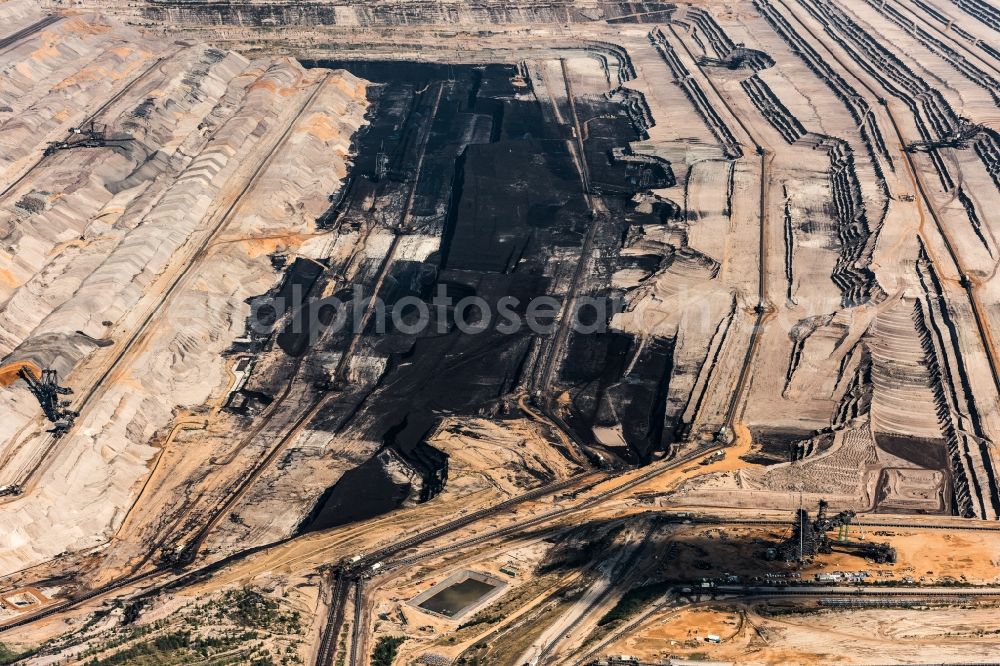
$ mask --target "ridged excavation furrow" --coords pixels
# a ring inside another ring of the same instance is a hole
[[[907,17],[892,5],[872,0],[865,1],[882,15],[911,34],[929,50],[949,63],[972,83],[983,88],[989,93],[996,104],[1000,105],[1000,82],[971,62],[945,42],[925,30],[915,21]]]
[[[690,7],[686,13],[686,17],[693,18],[695,25],[708,38],[709,44],[715,52],[719,59],[726,60],[739,53],[741,57],[741,62],[757,72],[774,66],[774,60],[767,54],[757,50],[744,48],[742,44],[737,44],[732,41],[710,13],[698,7]],[[692,31],[692,34],[697,35],[697,31]]]
[[[958,333],[948,309],[939,279],[925,250],[922,246],[916,268],[919,280],[924,291],[925,299],[915,311],[916,324],[926,356],[926,365],[934,381],[933,387],[944,434],[948,443],[956,496],[956,506],[960,515],[995,520],[1000,514],[1000,498],[998,494],[989,451],[990,443],[983,430],[964,360],[959,350]]]
[[[767,84],[756,74],[741,81],[741,85],[755,106],[769,123],[780,133],[787,143],[792,144],[806,134],[806,130],[795,116],[788,109],[773,92]]]
[[[831,277],[841,290],[843,307],[853,307],[870,301],[873,296],[883,296],[874,274],[869,268],[871,247],[869,241],[872,231],[868,221],[860,185],[856,172],[853,152],[846,141],[829,138],[820,143],[828,149],[830,160],[830,181],[838,236],[840,243],[840,253]]]
[[[1000,33],[1000,11],[985,0],[952,0],[953,3],[965,12],[996,31]]]
[[[738,159],[743,156],[743,150],[730,129],[709,100],[698,82],[693,79],[690,72],[679,58],[663,32],[658,28],[649,33],[650,40],[663,58],[674,77],[677,84],[694,106],[696,111],[722,146],[724,154],[728,159]]]

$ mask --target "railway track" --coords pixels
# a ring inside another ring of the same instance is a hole
[[[590,599],[571,622],[566,622],[562,629],[542,646],[532,663],[541,666],[549,663],[553,663],[553,659],[564,659],[570,655],[558,656],[557,652],[569,636],[601,606],[615,588],[631,585],[630,573],[650,543],[652,531],[647,530],[640,542],[631,553],[614,563],[606,573],[606,583],[603,589],[599,590]],[[588,596],[593,584],[584,595]],[[556,622],[562,622],[565,614]],[[570,648],[570,654],[576,651]],[[594,569],[599,570],[599,566]]]
[[[22,617],[9,622],[0,623],[0,633],[16,628],[30,624],[63,611],[68,610],[85,602],[97,599],[122,588],[149,580],[162,573],[161,571],[152,571],[128,577],[93,590],[76,595],[71,598],[51,604],[28,616]]]
[[[323,77],[270,149],[254,169],[250,177],[222,214],[189,260],[163,291],[139,325],[97,379],[80,398],[72,409],[81,413],[104,386],[109,377],[119,368],[130,352],[144,336],[165,305],[199,263],[207,256],[210,245],[227,226],[240,207],[246,196],[255,186],[272,161],[274,156],[285,144],[299,119],[308,111],[328,80],[328,75]],[[37,463],[33,465],[18,482],[27,489],[54,449],[58,440],[50,435]],[[114,103],[113,99],[104,105],[104,110]],[[150,68],[158,65],[159,61]]]
[[[585,510],[615,496],[619,495],[656,477],[718,450],[723,447],[713,447],[692,452],[682,457],[649,466],[646,470],[626,482],[597,494],[572,507],[553,510],[510,526],[496,529],[461,541],[406,557],[389,560],[393,556],[415,546],[532,499],[536,499],[595,477],[598,482],[614,479],[628,473],[624,472],[613,475],[605,475],[595,472],[539,488],[491,507],[463,517],[378,550],[350,564],[354,576],[370,575],[372,565],[380,564],[379,571],[387,572],[412,565],[422,560],[450,552],[454,552],[517,533],[552,520]],[[344,611],[331,608],[328,618],[334,618]],[[354,632],[361,631],[360,622],[355,622]]]
[[[322,394],[292,424],[273,447],[241,479],[239,483],[213,511],[210,519],[182,546],[173,565],[185,566],[194,562],[204,542],[222,519],[228,516],[265,470],[269,468],[300,432],[326,404],[328,395]],[[334,376],[342,378],[350,358],[357,349],[359,340],[370,318],[381,285],[390,271],[394,254],[402,234],[397,232],[383,261],[370,299],[366,306],[362,322],[354,336],[350,345],[339,361]],[[432,110],[424,129],[417,161],[417,172],[410,186],[400,220],[400,230],[404,229],[409,219],[409,212],[416,194],[420,171],[425,155],[431,127],[443,94],[443,85],[439,83]],[[331,608],[334,612],[326,626],[342,624],[346,595],[336,591],[347,584],[342,574],[338,572],[334,598]],[[250,438],[256,437],[276,415],[276,409],[271,410],[265,420],[256,426]],[[272,404],[275,409],[289,394],[294,378],[289,381],[281,398]],[[303,114],[318,93],[317,88],[298,115]],[[329,637],[325,628],[323,636],[328,640],[336,641],[337,633]],[[289,132],[296,123],[293,119]]]
[[[231,509],[245,493],[253,479],[257,478],[280,454],[289,440],[289,432],[285,433],[276,447],[272,448],[264,458],[259,460],[254,469],[256,473],[252,479],[243,476],[238,487],[229,491],[236,495],[226,495],[225,505],[214,512],[206,525],[202,526],[191,540],[182,549],[181,553],[173,564],[178,566],[184,560],[193,557],[190,548],[198,549],[209,532],[225,514],[224,509]],[[302,362],[302,357],[296,359],[294,367],[280,394],[263,412],[255,425],[223,459],[209,458],[209,464],[224,467],[234,462],[239,453],[244,450],[270,425],[283,401],[287,399],[295,385]],[[293,423],[290,433],[298,432],[301,425],[314,415],[319,406],[315,403]],[[191,506],[170,524],[175,528],[189,519],[195,507]],[[132,567],[133,572],[140,570],[155,554],[156,550],[151,550]],[[171,526],[163,526],[152,540],[161,544],[165,541],[159,537],[166,530],[170,530]],[[139,502],[138,498],[130,507],[122,524],[124,525]],[[194,503],[202,498],[199,494]]]
[[[325,399],[321,396],[299,417],[271,449],[245,474],[241,477],[239,482],[217,506],[206,523],[199,529],[192,538],[181,546],[173,564],[179,566],[185,566],[194,562],[206,539],[222,520],[230,514],[265,470],[267,470],[308,423],[312,420],[325,404]]]
[[[656,602],[645,610],[641,611],[637,617],[631,620],[621,627],[612,631],[609,635],[599,641],[597,645],[590,649],[582,656],[572,661],[572,666],[583,666],[595,659],[601,651],[628,634],[634,632],[652,616],[661,611],[668,609],[674,600],[668,594],[662,600]],[[677,613],[695,604],[686,604],[683,606],[675,609],[671,614]]]
[[[596,472],[539,488],[491,507],[463,517],[378,550],[352,564],[352,571],[344,578],[342,572],[334,573],[349,583],[357,578],[356,570],[369,568],[375,562],[383,562],[385,571],[414,564],[422,560],[452,551],[456,551],[510,535],[573,513],[585,510],[648,481],[659,475],[722,449],[722,446],[697,451],[648,469],[625,483],[602,492],[575,506],[555,510],[508,527],[501,528],[451,544],[407,557],[385,562],[391,556],[521,503],[594,479],[598,482],[614,478]],[[102,587],[49,606],[30,616],[0,625],[0,632],[29,624],[125,587],[143,582],[165,574],[167,570],[161,568],[114,582]],[[853,526],[896,528],[989,531],[1000,531],[1000,524],[995,527],[967,525],[936,525],[913,523],[866,522],[853,522]],[[731,519],[693,516],[688,519],[696,523],[719,525],[757,525],[776,526],[787,525],[789,521],[757,519]],[[192,580],[207,571],[217,569],[289,540],[284,540],[235,554],[223,561],[186,574]],[[334,600],[341,599],[340,605],[332,603],[328,618],[342,617],[347,594],[338,592],[332,595]],[[329,636],[326,627],[330,623],[328,619],[321,636]]]
[[[995,525],[989,524],[947,524],[871,521],[851,521],[850,527],[875,527],[905,529],[961,531],[1000,532],[1000,524]],[[792,521],[791,517],[785,520],[773,519],[749,519],[729,518],[713,516],[690,516],[687,520],[699,524],[722,525],[750,525],[773,526],[788,526]]]
[[[942,93],[896,56],[882,43],[862,28],[838,5],[829,0],[796,0],[797,4],[814,20],[821,25],[828,38],[849,56],[855,65],[872,77],[885,92],[898,99],[908,107],[921,141],[931,142],[944,137],[958,125],[959,118]],[[925,153],[935,166],[943,191],[954,189],[957,185],[939,148],[932,148]],[[870,85],[859,78],[864,86],[871,91]],[[989,88],[987,80],[977,82]],[[963,74],[970,75],[967,67]]]
[[[728,593],[757,596],[881,596],[885,597],[896,596],[945,598],[963,598],[973,596],[1000,597],[1000,587],[963,586],[945,587],[923,587],[917,586],[909,587],[876,585],[851,587],[845,586],[821,586],[804,584],[800,587],[786,586],[777,587],[726,585],[721,585],[711,589],[713,593]]]
[[[435,549],[396,559],[389,559],[391,556],[488,516],[494,510],[485,510],[456,521],[385,548],[359,560],[355,565],[356,569],[370,568],[372,564],[381,563],[380,571],[388,572],[403,567],[407,567],[426,559],[451,552],[457,552],[486,542],[505,537],[568,515],[588,509],[616,495],[621,494],[666,472],[722,449],[724,447],[714,447],[710,449],[697,451],[644,472],[625,483],[600,493],[575,506],[557,509],[513,525],[501,528]],[[865,521],[851,524],[860,527],[955,529],[982,531],[1000,531],[1000,527],[975,526],[932,525]],[[787,525],[788,521],[755,519],[717,519],[692,517],[691,521],[706,524],[760,525],[775,526]],[[509,506],[515,500],[508,500],[503,506]],[[541,489],[532,493],[541,493]]]
[[[707,450],[700,450],[662,464],[656,465],[619,486],[606,490],[576,506],[554,510],[527,520],[455,543],[408,557],[390,560],[392,556],[488,517],[502,512],[525,502],[543,497],[582,483],[597,482],[615,478],[624,474],[606,475],[599,472],[593,472],[541,487],[495,505],[451,521],[370,553],[350,564],[350,575],[356,577],[370,573],[372,565],[381,564],[380,571],[388,571],[411,565],[421,560],[451,551],[456,551],[509,535],[572,513],[584,510],[652,479],[659,475],[693,461],[720,448],[715,447]],[[331,606],[327,622],[328,626],[344,609],[338,609]],[[359,623],[355,622],[354,631],[360,631]]]
[[[386,562],[390,557],[416,546],[467,526],[482,519],[505,511],[526,502],[541,498],[590,480],[597,480],[604,475],[598,472],[591,472],[561,481],[543,486],[494,505],[452,520],[408,538],[394,543],[365,556],[352,565],[352,569],[359,570],[366,569],[379,562],[384,562],[386,566],[399,566],[409,564],[416,560],[401,560],[391,563]],[[441,550],[447,550],[453,546],[449,546]],[[487,540],[481,537],[476,539]]]
[[[41,30],[63,19],[61,15],[49,15],[30,25],[6,37],[0,39],[0,51],[5,50],[21,40],[36,33]]]
[[[580,285],[591,255],[599,226],[598,209],[603,211],[603,207],[593,195],[585,149],[583,132],[577,111],[571,78],[565,58],[560,58],[560,67],[573,125],[574,140],[568,143],[580,176],[582,193],[593,216],[581,246],[580,257],[572,275],[558,323],[542,372],[541,385],[535,394],[539,399],[539,412],[583,451],[588,451],[588,444],[556,413],[551,388],[560,365],[559,360],[570,333],[570,327],[575,317],[574,313]]]
[[[343,622],[346,600],[351,583],[338,570],[332,570],[330,574],[331,594],[330,608],[331,612],[321,634],[320,644],[315,662],[317,666],[332,666],[334,663],[337,640],[340,634]]]
[[[722,449],[718,447],[702,449],[664,463],[650,465],[647,470],[626,482],[588,498],[578,505],[554,510],[511,526],[501,528],[439,548],[385,563],[386,570],[414,564],[422,560],[454,550],[466,548],[522,531],[527,528],[543,524],[559,518],[591,508],[604,501],[645,483],[662,474]],[[620,477],[626,473],[619,473],[600,480],[604,481]]]
[[[1000,597],[1000,590],[978,588],[971,595],[960,588],[946,590],[888,587],[875,587],[867,590],[859,588],[812,589],[802,588],[742,588],[730,585],[725,591],[740,595],[743,602],[759,599],[775,600],[783,598],[798,599],[805,597],[876,596],[902,596],[906,597],[965,600],[971,596]],[[625,625],[613,631],[596,645],[572,662],[572,666],[584,666],[598,659],[601,651],[642,626],[659,613],[666,610],[666,614],[656,617],[657,621],[662,622],[678,613],[696,608],[718,605],[720,600],[714,599],[680,602],[669,594],[663,600],[655,603]],[[965,666],[998,666],[994,663],[969,662]],[[721,588],[713,588],[716,592]],[[938,666],[928,664],[924,666]]]
[[[365,608],[364,591],[364,579],[358,579],[354,585],[354,620],[352,628],[352,635],[350,649],[347,666],[356,666],[360,657],[364,656],[365,651],[363,648],[366,636],[361,630]]]
[[[579,258],[566,293],[563,306],[542,373],[542,382],[536,394],[542,397],[547,406],[546,411],[552,412],[551,405],[555,402],[550,390],[559,368],[563,348],[568,339],[576,305],[579,288],[593,249],[593,245],[599,226],[599,216],[604,207],[593,195],[582,130],[576,107],[572,84],[565,58],[560,58],[561,71],[573,125],[574,140],[568,143],[580,176],[582,191],[592,218],[584,237]]]
[[[761,332],[766,321],[774,310],[768,299],[767,282],[767,256],[768,250],[767,235],[768,229],[767,192],[769,180],[769,161],[772,155],[764,147],[742,118],[742,114],[738,113],[726,99],[707,73],[687,44],[678,34],[672,23],[668,27],[675,40],[681,45],[688,56],[698,69],[719,100],[753,144],[754,149],[760,160],[758,259],[758,302],[754,309],[754,320],[749,341],[726,412],[724,424],[732,434],[738,417],[737,413],[741,404],[745,404],[745,393],[759,344]]]
[[[578,476],[559,482],[538,488],[490,507],[469,514],[385,547],[369,554],[341,569],[335,575],[346,585],[348,581],[352,584],[359,584],[356,592],[354,634],[352,645],[356,644],[360,623],[358,616],[364,606],[361,574],[371,569],[372,565],[379,563],[397,553],[466,526],[472,523],[514,507],[521,504],[578,484],[589,477],[596,477],[601,475],[595,472],[582,477]],[[338,596],[334,594],[334,600],[339,600],[339,604],[331,603],[326,625],[328,627],[342,621],[347,598],[345,594]],[[330,662],[321,660],[322,654],[316,660],[317,666],[327,666]],[[351,663],[355,663],[356,655],[352,646]],[[322,636],[327,637],[329,633],[325,627]]]
[[[100,376],[98,380],[83,395],[79,403],[74,406],[77,411],[81,411],[102,386],[104,381],[115,371],[125,355],[145,332],[162,307],[187,277],[194,266],[204,259],[210,246],[240,208],[245,198],[254,188],[262,175],[270,165],[276,153],[283,147],[295,128],[296,124],[311,107],[313,102],[325,86],[330,75],[326,75],[320,81],[278,138],[274,146],[269,149],[262,161],[258,163],[250,177],[210,231],[206,240],[200,245],[192,258],[169,285],[155,305],[129,339],[116,360]]]
[[[767,196],[769,154],[760,144],[755,147],[760,158],[760,187],[759,200],[760,222],[759,256],[758,304],[755,309],[756,317],[747,350],[726,412],[726,424],[732,427],[736,420],[739,407],[743,400],[759,341],[761,330],[768,315],[766,272],[767,240],[766,236]],[[316,664],[330,664],[334,658],[337,640],[342,627],[347,600],[353,588],[355,616],[349,663],[353,666],[357,662],[359,646],[363,644],[361,629],[364,606],[364,582],[360,579],[348,579],[341,572],[332,574],[331,617],[324,628]],[[678,466],[710,452],[710,450],[697,452],[686,457],[675,460],[667,469],[657,469],[640,475],[626,483],[588,499],[579,506],[558,510],[509,528],[505,528],[449,546],[392,562],[391,567],[405,566],[440,553],[460,547],[473,545],[521,531],[530,526],[544,522],[591,507]],[[516,504],[543,496],[578,483],[581,479],[577,478],[542,488],[465,517],[396,543],[365,558],[360,562],[374,564],[425,542],[509,508]],[[284,446],[315,413],[320,402],[295,424],[269,456],[265,457],[256,472],[245,479],[234,497],[222,504],[215,518],[222,516],[243,497],[244,492],[273,461]],[[125,586],[135,584],[151,578],[161,572],[152,572],[122,580],[100,589],[89,592],[72,600],[73,604],[93,599]],[[913,527],[924,529],[954,529],[993,530],[987,527],[964,527],[886,523],[853,523],[860,526]],[[593,231],[589,231],[585,239],[581,256],[571,288],[572,299],[567,302],[568,309],[578,287],[577,278],[589,257],[588,240],[593,240]],[[397,232],[384,262],[371,299],[374,299],[390,266],[400,237]],[[699,66],[706,80],[733,117],[753,139],[740,117],[726,101],[703,69]],[[577,129],[577,141],[584,170],[581,174],[585,191],[589,189],[578,119],[573,107],[574,122]],[[748,520],[744,521],[726,521],[740,524],[785,524],[779,521]],[[403,214],[404,226],[416,187],[416,178]],[[684,40],[679,37],[671,25],[670,30],[695,62],[697,62]],[[932,216],[938,221],[919,180],[917,184]],[[34,621],[39,617],[33,617],[24,621],[2,626],[5,630]],[[564,61],[562,65],[568,92],[571,86]],[[889,116],[902,142],[902,135],[890,111]],[[238,199],[245,194],[260,170],[259,168]],[[812,591],[784,592],[786,594],[819,594]],[[957,256],[952,255],[956,266],[964,278]],[[203,530],[206,535],[217,523],[212,522]],[[546,376],[546,388],[551,376],[551,361]],[[110,368],[98,382],[103,382],[114,368]],[[306,105],[310,103],[322,86],[322,81]],[[971,299],[975,298],[970,286],[965,285]],[[366,310],[365,323],[370,313],[371,300]],[[84,401],[91,396],[96,389],[96,384],[90,391]],[[349,350],[352,354],[357,346],[353,341]],[[351,354],[345,354],[341,360],[342,365]],[[426,148],[425,135],[420,161]],[[235,201],[224,218],[228,216],[236,205]],[[338,376],[342,376],[342,366],[338,365]],[[997,375],[996,368],[992,368],[995,382]],[[999,590],[982,594],[1000,594]],[[916,174],[914,166],[910,159],[911,170]],[[986,335],[985,331],[980,327],[980,335]],[[193,261],[184,271],[190,270]],[[442,94],[438,89],[438,101]],[[294,124],[293,120],[286,135]],[[149,323],[148,317],[143,327]],[[129,345],[136,339],[134,335]],[[61,607],[52,612],[65,609]],[[951,252],[951,245],[946,241]]]
[[[81,126],[85,126],[94,123],[115,103],[131,90],[151,72],[165,61],[181,50],[177,49],[169,54],[160,57],[127,84],[82,121]],[[39,159],[28,168],[25,172],[0,191],[0,200],[13,191],[47,161],[50,157],[43,154]]]

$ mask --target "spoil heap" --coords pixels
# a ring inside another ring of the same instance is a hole
[[[0,573],[15,570],[63,551],[99,544],[124,516],[156,450],[149,443],[180,408],[201,406],[230,380],[221,352],[230,346],[249,310],[246,299],[280,280],[266,254],[278,247],[289,253],[299,252],[345,177],[353,135],[364,122],[365,83],[343,71],[308,70],[289,58],[250,60],[238,54],[190,42],[161,41],[97,15],[58,15],[48,24],[31,3],[11,2],[0,5],[0,20],[13,34],[30,27],[3,52],[0,80],[0,371],[5,387],[0,393],[0,485],[22,485],[25,493],[0,507],[6,527],[0,546]],[[60,385],[75,391],[59,397],[82,415],[58,442],[23,378],[26,367],[39,379],[44,371],[56,371]],[[89,131],[122,140],[98,142],[71,139]],[[67,148],[46,151],[52,141]]]

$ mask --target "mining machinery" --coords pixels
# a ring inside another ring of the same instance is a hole
[[[104,127],[99,128],[92,120],[89,125],[70,128],[70,136],[66,140],[50,142],[44,152],[44,156],[50,156],[61,150],[80,148],[92,148],[118,145],[134,140],[130,135],[117,138],[111,138]]]
[[[807,510],[803,508],[798,509],[793,527],[791,536],[772,551],[777,558],[787,561],[800,561],[820,553],[832,553],[835,546],[839,550],[844,551],[882,563],[896,562],[896,551],[889,544],[847,540],[847,536],[850,523],[856,514],[850,510],[842,511],[831,517],[828,514],[828,503],[824,500],[820,500],[816,519],[811,519]],[[832,541],[827,533],[835,529],[839,530],[838,541]]]
[[[388,175],[391,165],[391,158],[384,150],[384,142],[376,156],[375,165],[375,171],[374,182],[382,182]]]
[[[931,141],[919,141],[908,144],[905,148],[906,152],[912,153],[919,152],[927,152],[940,148],[950,148],[963,149],[968,147],[969,143],[977,138],[986,129],[982,124],[972,123],[969,119],[962,117],[957,125],[939,139]]]
[[[18,375],[27,385],[30,391],[38,401],[47,419],[55,425],[47,431],[59,438],[69,430],[79,413],[69,409],[70,402],[61,400],[59,396],[71,394],[72,389],[58,385],[57,371],[50,369],[44,369],[40,378],[27,368],[23,367],[18,370]]]
[[[763,52],[745,47],[743,44],[738,44],[723,58],[716,58],[708,56],[702,56],[698,58],[697,64],[701,66],[724,67],[731,70],[736,70],[743,66],[753,59],[759,56],[767,57]]]

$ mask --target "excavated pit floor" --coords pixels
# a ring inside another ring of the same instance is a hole
[[[609,215],[597,222],[591,215],[569,142],[573,137],[570,122],[554,122],[511,65],[471,66],[398,62],[320,61],[317,66],[345,69],[373,83],[368,128],[357,140],[358,153],[347,192],[325,223],[345,225],[374,200],[393,200],[383,214],[400,217],[408,180],[417,179],[405,234],[440,238],[440,246],[424,258],[396,258],[378,294],[389,307],[401,298],[415,296],[427,302],[440,286],[456,299],[473,294],[485,300],[495,314],[500,299],[514,296],[520,316],[533,298],[553,295],[562,302],[590,225],[598,223],[594,243],[599,269],[586,277],[578,293],[612,297],[608,276],[621,266],[620,249],[629,224],[626,202],[637,191],[623,162],[613,162],[611,152],[640,136],[619,105],[594,94],[575,96],[580,122],[590,124],[585,145],[591,181]],[[447,480],[447,458],[424,442],[444,414],[504,416],[510,413],[505,401],[520,390],[538,388],[538,366],[550,350],[553,334],[528,330],[466,334],[454,327],[454,312],[447,313],[447,333],[432,325],[429,332],[410,335],[391,328],[379,334],[370,321],[355,355],[387,358],[388,368],[371,390],[344,391],[317,417],[317,423],[333,432],[353,431],[365,440],[379,441],[421,475],[420,500],[434,496]],[[636,426],[626,428],[627,455],[641,459],[663,446],[663,387],[670,371],[669,342],[642,349],[632,382],[621,381],[637,345],[631,334],[570,335],[557,384],[578,389],[581,399],[571,418],[582,439],[593,442],[592,429],[609,394],[626,407],[617,417]],[[323,497],[299,529],[319,530],[385,513],[409,495],[410,486],[370,460],[345,474]],[[334,334],[327,350],[342,352],[349,344],[348,334]],[[376,182],[378,156],[388,157],[387,172]],[[474,307],[465,318],[471,322],[477,313]],[[568,117],[569,107],[562,99],[562,112]],[[673,175],[659,174],[661,184]]]

